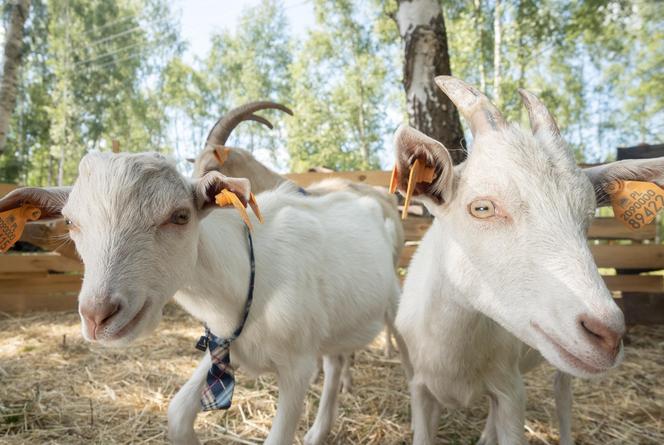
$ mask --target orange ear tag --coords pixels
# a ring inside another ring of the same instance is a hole
[[[39,219],[41,215],[40,209],[30,205],[23,205],[22,207],[13,209],[0,213],[0,252],[4,253],[16,243],[20,239],[27,221],[35,221]]]
[[[239,212],[242,219],[251,232],[253,228],[245,207],[235,193],[225,189],[215,196],[216,204],[221,207],[225,207],[231,205]],[[250,193],[249,204],[256,215],[260,223],[263,224],[263,218],[253,193]]]
[[[632,181],[614,181],[606,187],[607,193],[611,195],[611,201],[615,217],[632,230],[637,230],[650,223],[656,218],[658,212],[664,208],[664,190],[655,184],[650,182]]]
[[[263,224],[264,221],[255,197],[253,193],[250,193],[249,205],[250,205],[254,213],[257,217],[260,223]]]
[[[426,165],[418,159],[416,159],[411,167],[402,214],[402,220],[406,219],[408,214],[408,210],[415,185],[423,182],[432,184],[435,172],[433,167],[426,167]]]
[[[218,147],[214,149],[214,155],[218,162],[219,162],[220,166],[224,165],[228,157],[230,152],[230,148],[224,147]]]
[[[395,165],[392,171],[390,183],[389,187],[389,191],[390,195],[395,193],[397,188],[398,174],[398,170],[396,165]]]

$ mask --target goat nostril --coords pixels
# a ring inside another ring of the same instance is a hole
[[[588,316],[582,316],[579,321],[583,330],[587,335],[588,339],[597,347],[609,354],[616,355],[619,349],[623,334],[608,326],[604,323]]]
[[[599,339],[603,339],[602,335],[594,331],[588,327],[585,321],[581,321],[581,325],[586,333],[595,337]]]

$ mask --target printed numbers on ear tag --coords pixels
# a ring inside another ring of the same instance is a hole
[[[250,220],[245,207],[236,194],[226,189],[225,189],[215,196],[216,204],[220,207],[225,207],[231,205],[239,212],[243,221],[250,231],[253,231],[253,227]],[[252,192],[250,193],[249,204],[256,215],[260,223],[263,223],[263,218],[258,207],[255,197]]]
[[[402,214],[403,221],[407,218],[410,201],[416,184],[424,182],[429,184],[433,182],[435,172],[433,167],[428,167],[418,159],[416,159],[411,167]]]
[[[633,230],[637,230],[650,223],[656,218],[658,212],[664,208],[664,190],[655,184],[650,182],[632,181],[615,181],[606,187],[607,193],[611,195],[611,201],[615,216],[628,227]]]
[[[4,253],[8,250],[20,239],[27,221],[35,221],[39,219],[41,215],[41,211],[36,207],[28,205],[27,205],[0,213],[0,252]]]

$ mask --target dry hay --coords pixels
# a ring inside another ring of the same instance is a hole
[[[80,335],[78,316],[72,313],[41,313],[18,317],[0,315],[0,443],[15,444],[116,444],[166,443],[166,412],[168,400],[190,375],[201,354],[192,347],[202,327],[177,308],[169,306],[159,330],[150,338],[126,350],[105,349],[84,343]],[[574,435],[578,444],[664,444],[664,326],[655,328],[636,327],[630,332],[625,364],[607,377],[593,381],[576,381],[574,388]],[[410,444],[409,421],[409,400],[403,375],[397,360],[383,358],[380,339],[370,347],[357,353],[353,370],[354,393],[340,395],[340,413],[328,443],[341,444]],[[233,406],[229,412],[206,413],[199,416],[196,427],[202,439],[210,443],[259,443],[266,437],[275,410],[276,389],[273,377],[250,379],[240,373]],[[557,429],[551,417],[554,411],[551,387],[552,369],[546,365],[528,376],[527,436],[530,444],[557,444]],[[486,403],[471,409],[459,411],[444,411],[438,438],[440,444],[470,444],[476,441],[482,429]],[[320,379],[310,390],[299,427],[297,444],[313,420],[321,388]]]

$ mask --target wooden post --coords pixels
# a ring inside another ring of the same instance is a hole
[[[114,139],[112,141],[112,152],[115,153],[119,153],[120,151],[120,143],[118,140]]]

